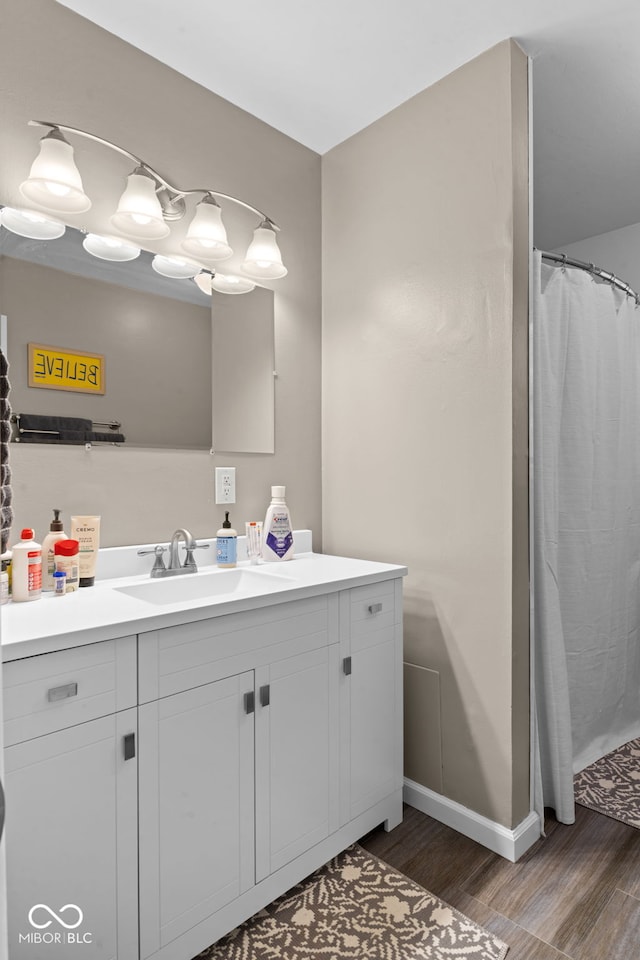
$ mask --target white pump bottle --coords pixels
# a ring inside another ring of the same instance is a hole
[[[294,555],[293,526],[290,513],[285,501],[286,488],[282,486],[272,486],[271,491],[272,498],[271,503],[267,510],[264,522],[262,556],[264,561],[279,561],[292,559]]]

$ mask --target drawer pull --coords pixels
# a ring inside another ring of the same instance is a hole
[[[261,707],[269,706],[270,702],[270,685],[268,684],[260,687],[259,695],[260,697],[260,703]]]
[[[78,686],[77,682],[72,682],[67,684],[52,688],[47,691],[47,700],[50,702],[54,702],[73,697],[77,695],[78,691]]]
[[[383,605],[380,601],[377,603],[369,604],[367,609],[370,614],[376,614],[382,611]]]
[[[129,733],[123,737],[124,752],[124,760],[127,761],[135,757],[135,733]]]
[[[255,695],[253,690],[244,694],[244,708],[246,714],[250,714],[254,713],[255,709]]]
[[[346,676],[351,675],[352,671],[352,660],[351,656],[343,658],[343,671]]]

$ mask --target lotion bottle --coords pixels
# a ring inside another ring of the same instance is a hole
[[[229,512],[225,512],[225,520],[222,525],[222,528],[217,531],[216,552],[216,562],[218,567],[223,568],[229,568],[236,567],[237,563],[237,534],[236,530],[232,528],[229,519]]]
[[[54,591],[55,585],[53,576],[56,568],[55,563],[54,546],[57,541],[66,539],[66,535],[63,529],[63,524],[59,517],[61,510],[53,508],[54,518],[50,525],[50,529],[45,538],[42,545],[42,591]]]
[[[42,558],[41,545],[34,540],[34,530],[30,528],[24,528],[21,532],[21,540],[15,544],[12,550],[12,601],[17,602],[30,601],[40,599],[42,582]]]
[[[271,503],[267,510],[264,522],[262,556],[265,561],[277,561],[293,559],[294,553],[293,528],[290,513],[285,501],[286,486],[272,486],[271,491],[272,498]]]

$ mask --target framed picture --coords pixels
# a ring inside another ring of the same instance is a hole
[[[94,353],[33,343],[28,343],[28,385],[32,387],[88,393],[101,395],[105,394],[105,356]]]

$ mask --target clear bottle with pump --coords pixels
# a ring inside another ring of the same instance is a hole
[[[17,602],[30,601],[40,599],[42,582],[42,547],[34,538],[34,530],[30,528],[24,528],[21,532],[21,540],[12,547],[12,601]]]
[[[217,531],[216,552],[216,562],[218,567],[223,568],[232,568],[237,566],[237,534],[236,530],[232,528],[229,519],[229,512],[225,512],[225,519],[222,525],[222,528]]]
[[[54,546],[56,542],[68,538],[63,529],[63,523],[59,518],[61,510],[53,508],[54,519],[51,522],[49,531],[45,537],[42,546],[42,591],[54,591],[55,587],[53,576],[56,568],[55,563]]]
[[[293,526],[290,513],[285,501],[286,486],[271,486],[271,503],[267,510],[264,522],[262,556],[265,561],[279,561],[292,559],[294,555]]]

